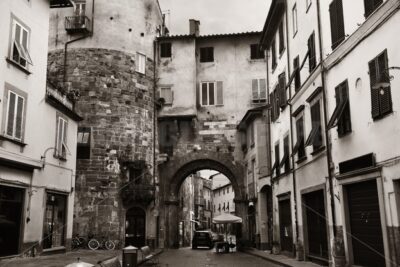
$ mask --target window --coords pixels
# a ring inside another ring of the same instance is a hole
[[[279,169],[283,167],[284,167],[285,173],[289,171],[290,169],[289,146],[289,136],[286,136],[284,139],[284,154],[281,161],[279,165]]]
[[[214,48],[212,47],[202,47],[204,48],[200,48],[200,62],[213,62],[214,60]]]
[[[270,47],[271,52],[272,68],[273,71],[276,68],[277,64],[276,52],[276,48],[275,39],[274,39],[271,44],[271,49]]]
[[[10,56],[11,60],[24,68],[27,68],[27,64],[32,64],[31,58],[29,54],[29,38],[30,32],[28,28],[22,25],[22,23],[17,22],[16,19],[13,19],[12,24],[12,39],[11,51]]]
[[[279,94],[279,107],[284,108],[286,107],[287,103],[286,86],[286,76],[285,72],[284,72],[280,74],[278,78],[279,82],[278,86]]]
[[[297,140],[295,145],[293,149],[293,154],[297,154],[299,160],[305,157],[306,157],[305,151],[304,136],[304,120],[303,115],[296,120],[296,138]]]
[[[222,81],[217,81],[219,82],[205,82],[201,83],[200,97],[202,106],[206,106],[223,105],[223,85]]]
[[[173,92],[171,88],[169,87],[161,87],[160,90],[160,98],[164,99],[164,104],[171,105],[173,102]]]
[[[145,74],[146,64],[146,56],[144,54],[138,53],[136,55],[136,71],[140,73]]]
[[[46,199],[46,205],[44,218],[43,233],[43,248],[46,249],[57,247],[65,246],[65,233],[66,213],[66,209],[67,197],[63,195],[48,192]]]
[[[283,53],[285,48],[284,39],[284,32],[283,21],[281,21],[281,23],[279,25],[279,53],[281,54]]]
[[[254,147],[255,134],[254,127],[254,122],[253,122],[249,124],[247,130],[247,139],[248,139],[247,143],[249,147],[248,146],[249,151],[251,147]]]
[[[388,64],[387,49],[371,61],[369,63],[369,71],[371,90],[371,111],[373,119],[378,119],[392,112],[392,103],[390,81],[390,76],[388,70]]]
[[[89,127],[80,127],[78,128],[77,145],[77,159],[90,159],[90,154],[91,134],[91,128]]]
[[[280,114],[279,101],[279,86],[278,84],[270,95],[271,114],[271,120],[274,122],[278,119]]]
[[[344,24],[343,9],[342,0],[333,0],[330,5],[329,7],[330,15],[331,33],[332,45],[332,50],[336,48],[345,38],[345,31]]]
[[[25,108],[25,98],[10,90],[8,90],[7,111],[5,127],[5,135],[15,140],[22,141],[23,137]]]
[[[86,4],[87,3],[83,2],[80,3],[76,1],[74,3],[74,12],[75,16],[85,16]]]
[[[311,112],[312,128],[308,138],[305,144],[306,147],[311,145],[313,146],[313,150],[315,150],[321,147],[322,145],[322,132],[321,117],[321,113],[320,100],[316,101],[311,107]]]
[[[301,76],[300,69],[299,56],[298,56],[294,59],[293,64],[293,68],[295,72],[294,83],[296,93],[300,88],[301,86]]]
[[[298,24],[297,11],[297,7],[296,3],[295,3],[292,9],[292,18],[293,22],[292,20],[293,26],[292,24],[293,28],[293,36],[295,36],[298,30]]]
[[[373,13],[377,8],[378,7],[383,3],[383,0],[364,0],[365,13],[365,17],[367,17]]]
[[[223,188],[223,189],[222,192],[223,190],[223,195],[225,195],[225,188]]]
[[[265,55],[264,54],[264,50],[262,50],[260,46],[257,44],[252,44],[251,46],[250,44],[251,59],[264,59]]]
[[[309,38],[308,41],[309,64],[309,68],[310,74],[316,67],[316,59],[315,42],[315,33],[313,32]]]
[[[219,203],[218,211],[221,211],[221,203]]]
[[[56,142],[55,149],[56,147],[55,156],[64,159],[66,158],[67,150],[68,150],[66,145],[67,131],[67,120],[63,117],[59,115],[57,117]]]
[[[266,101],[266,80],[264,79],[253,79],[252,82],[252,102],[255,103],[265,103]]]
[[[163,58],[170,58],[171,56],[171,43],[161,43],[160,46],[160,56]]]
[[[255,180],[256,168],[256,163],[254,158],[251,162],[252,179],[251,183],[254,184]]]
[[[227,193],[229,193],[229,185],[227,188]]]
[[[341,137],[348,133],[352,131],[351,126],[350,106],[348,92],[348,84],[346,80],[339,85],[335,88],[336,106],[331,118],[328,124],[328,129],[335,127],[337,124],[338,128],[337,129],[339,137]]]

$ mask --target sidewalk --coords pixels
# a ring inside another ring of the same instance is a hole
[[[87,249],[83,249],[77,251],[60,254],[56,254],[47,256],[40,256],[32,258],[15,258],[0,260],[0,267],[58,267],[62,267],[74,262],[76,262],[78,257],[80,258],[80,261],[90,263],[95,265],[98,261],[121,255],[122,254],[121,250],[115,250],[111,251],[103,250],[92,251]]]
[[[270,251],[265,251],[259,250],[252,248],[246,248],[241,252],[245,253],[258,257],[262,258],[275,264],[286,267],[320,267],[320,265],[307,261],[297,261],[296,259],[288,257],[284,255],[277,255],[273,254],[272,255]]]

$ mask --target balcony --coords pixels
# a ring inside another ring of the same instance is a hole
[[[123,184],[123,189],[121,191],[121,197],[124,205],[127,206],[134,204],[141,204],[148,205],[151,201],[155,200],[155,186],[148,184],[140,184],[128,183],[124,185]]]
[[[70,34],[81,33],[86,33],[84,34],[90,33],[91,29],[90,19],[86,16],[69,16],[65,17],[65,27],[66,31]]]

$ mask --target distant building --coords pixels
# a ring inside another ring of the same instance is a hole
[[[43,0],[34,1],[18,0],[2,0],[0,4],[0,35],[2,39],[0,46],[0,94],[1,98],[0,107],[1,132],[0,137],[0,257],[17,255],[31,256],[50,251],[65,251],[69,247],[72,236],[76,157],[77,123],[81,119],[74,110],[74,94],[67,94],[46,81],[47,63],[47,41],[50,9],[72,5],[68,0],[53,1]]]

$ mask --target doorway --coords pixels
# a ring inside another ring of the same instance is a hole
[[[281,248],[282,252],[288,252],[291,256],[293,252],[293,235],[292,228],[291,211],[290,198],[286,198],[288,199],[283,199],[279,200],[279,218],[280,232],[280,236]]]
[[[305,211],[305,222],[307,229],[308,253],[308,257],[312,260],[314,259],[318,261],[321,260],[328,260],[328,245],[327,230],[324,194],[324,190],[319,190],[314,192],[308,193],[303,195],[303,200]]]
[[[142,209],[137,207],[133,207],[128,210],[126,214],[126,225],[125,242],[125,246],[130,246],[128,245],[134,246],[139,248],[145,246],[146,238],[145,240],[146,234],[146,228],[145,230],[146,222],[146,212]]]
[[[18,254],[20,243],[20,238],[21,224],[23,201],[24,190],[22,189],[5,186],[0,186],[0,257],[14,255]]]
[[[369,181],[353,184],[346,186],[348,205],[349,222],[353,255],[353,260],[355,265],[368,266],[385,266],[385,262],[382,227],[381,223],[378,192],[377,187],[377,181],[374,179]]]

